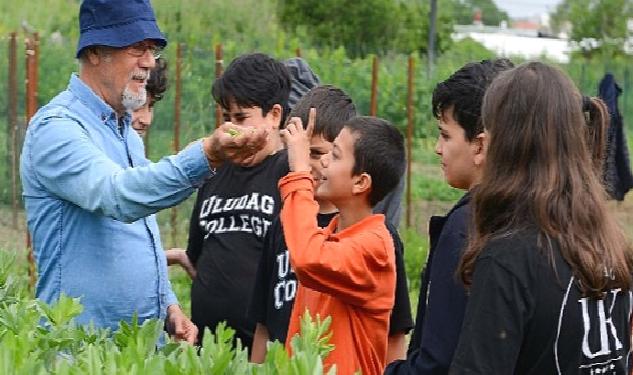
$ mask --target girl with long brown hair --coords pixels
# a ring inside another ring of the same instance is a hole
[[[459,270],[470,295],[461,336],[450,373],[521,374],[626,374],[629,360],[633,257],[627,241],[605,204],[606,196],[600,177],[607,115],[600,100],[583,99],[571,80],[558,69],[539,62],[530,62],[500,74],[487,91],[482,108],[487,154],[482,181],[476,189],[474,199],[473,230]]]

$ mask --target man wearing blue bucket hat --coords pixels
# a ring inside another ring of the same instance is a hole
[[[140,322],[150,318],[165,318],[168,330],[177,339],[193,342],[198,329],[182,313],[168,280],[166,262],[154,213],[183,201],[225,160],[247,164],[266,141],[265,131],[225,124],[209,136],[191,144],[179,153],[153,163],[145,159],[142,140],[130,127],[130,111],[142,106],[146,99],[145,84],[160,52],[167,42],[157,25],[149,0],[86,0],[81,3],[79,18],[80,34],[76,55],[80,63],[80,72],[71,76],[68,87],[37,112],[30,123],[22,151],[20,168],[28,223],[38,269],[37,298],[49,303],[55,302],[62,294],[80,298],[85,309],[76,322],[116,330],[121,320],[130,321],[136,313]]]

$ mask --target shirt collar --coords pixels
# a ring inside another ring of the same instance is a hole
[[[85,83],[80,79],[76,73],[72,73],[68,89],[82,102],[100,118],[104,123],[111,119],[116,125],[117,121],[117,115],[113,108],[109,105],[100,97]],[[123,124],[129,124],[131,120],[131,116],[127,111],[122,117]]]

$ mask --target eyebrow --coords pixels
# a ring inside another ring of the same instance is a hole
[[[224,116],[232,116],[230,115],[237,116],[243,116],[247,113],[245,112],[237,112],[225,111],[223,112]]]

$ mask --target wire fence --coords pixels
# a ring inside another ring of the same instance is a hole
[[[324,83],[333,84],[342,88],[352,97],[362,114],[374,113],[391,121],[411,138],[430,138],[436,135],[435,121],[431,115],[431,95],[435,85],[467,62],[493,57],[490,53],[475,52],[471,49],[464,51],[452,51],[440,57],[430,76],[424,59],[405,55],[370,56],[362,59],[350,59],[343,49],[319,50],[282,45],[273,51],[262,51],[281,59],[299,55],[306,60]],[[222,119],[210,93],[213,80],[223,67],[223,62],[229,62],[238,55],[253,51],[242,49],[238,43],[228,41],[223,44],[203,43],[189,45],[172,42],[166,53],[169,69],[170,88],[162,101],[156,105],[154,121],[146,141],[149,159],[157,160],[174,152],[174,125],[178,124],[179,147],[210,133]],[[0,37],[0,51],[8,51],[0,55],[0,73],[8,79],[0,79],[0,128],[0,152],[6,160],[0,167],[0,203],[22,207],[19,182],[15,175],[14,164],[18,158],[26,125],[28,98],[26,79],[28,50],[25,46],[25,35],[16,37],[17,63],[12,64],[10,48],[12,42],[10,36]],[[41,106],[66,87],[71,73],[78,70],[73,46],[49,39],[39,41],[35,101]],[[580,61],[561,66],[574,80],[585,95],[596,95],[598,84],[605,73],[612,72],[623,90],[620,106],[628,130],[633,127],[633,79],[631,69],[627,64],[610,61]],[[159,220],[169,224],[172,233],[169,245],[182,245],[191,205],[189,200],[181,210],[159,214]],[[181,78],[176,90],[176,70]],[[13,82],[17,82],[17,86],[10,90]],[[409,68],[414,60],[416,68]],[[178,50],[181,58],[175,58]]]

